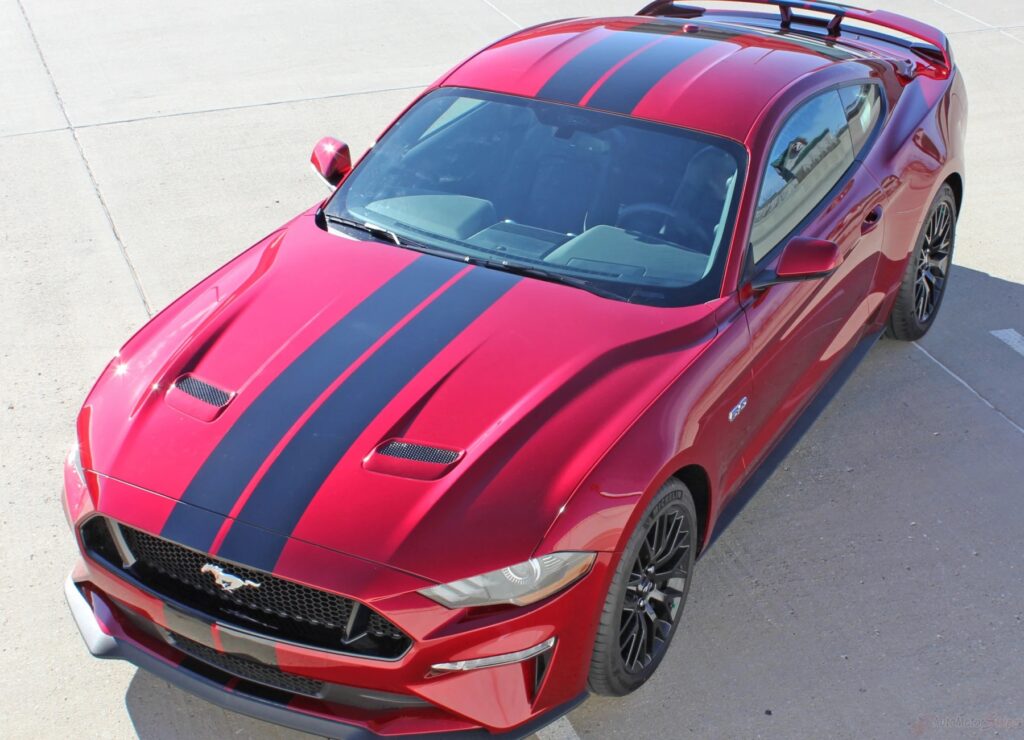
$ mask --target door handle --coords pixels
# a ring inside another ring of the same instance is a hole
[[[862,223],[861,228],[862,234],[867,234],[876,228],[882,219],[883,211],[881,204],[873,208],[865,217]]]

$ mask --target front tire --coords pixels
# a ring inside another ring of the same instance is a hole
[[[914,341],[924,336],[932,325],[938,312],[947,286],[954,245],[957,217],[956,202],[953,190],[948,184],[944,184],[931,205],[921,233],[908,262],[887,326],[887,335],[902,341]]]
[[[698,530],[693,498],[685,484],[671,477],[651,501],[629,539],[615,571],[602,613],[595,643],[588,682],[591,691],[601,695],[621,696],[636,690],[652,676],[666,653],[679,623],[688,592],[694,564]]]

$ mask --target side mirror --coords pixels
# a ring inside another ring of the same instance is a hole
[[[315,172],[332,188],[336,188],[351,170],[352,166],[350,151],[348,145],[331,137],[323,137],[314,147],[311,157],[311,163]]]
[[[786,244],[778,261],[775,271],[767,270],[754,278],[752,288],[757,291],[779,283],[819,279],[830,275],[841,265],[843,258],[838,245],[831,241],[801,237],[795,237]]]

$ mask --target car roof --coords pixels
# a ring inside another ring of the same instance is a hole
[[[795,81],[819,70],[843,64],[852,67],[850,76],[866,77],[875,69],[864,52],[810,36],[760,28],[746,23],[703,19],[698,21],[661,17],[622,17],[567,20],[538,26],[514,34],[481,51],[453,71],[441,84],[448,86],[460,86],[591,107],[745,140],[765,106]]]

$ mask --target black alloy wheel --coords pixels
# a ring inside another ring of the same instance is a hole
[[[679,480],[671,477],[649,502],[624,547],[613,577],[600,617],[588,681],[590,689],[597,694],[620,696],[636,690],[651,677],[668,651],[673,636],[680,623],[691,580],[699,538],[696,510],[690,490]]]
[[[916,263],[915,294],[915,316],[922,325],[928,323],[936,311],[944,290],[950,264],[953,244],[953,206],[943,200],[932,212],[925,227],[924,240],[918,253]]]
[[[619,638],[620,654],[627,672],[635,674],[639,673],[661,656],[667,647],[667,641],[680,611],[689,570],[689,550],[692,546],[692,533],[680,506],[661,513],[649,528],[631,568],[620,619]]]
[[[945,184],[940,189],[929,209],[917,241],[911,253],[888,320],[887,335],[899,340],[912,341],[922,338],[934,322],[948,287],[956,236],[956,227],[958,215],[956,197],[950,185]]]

